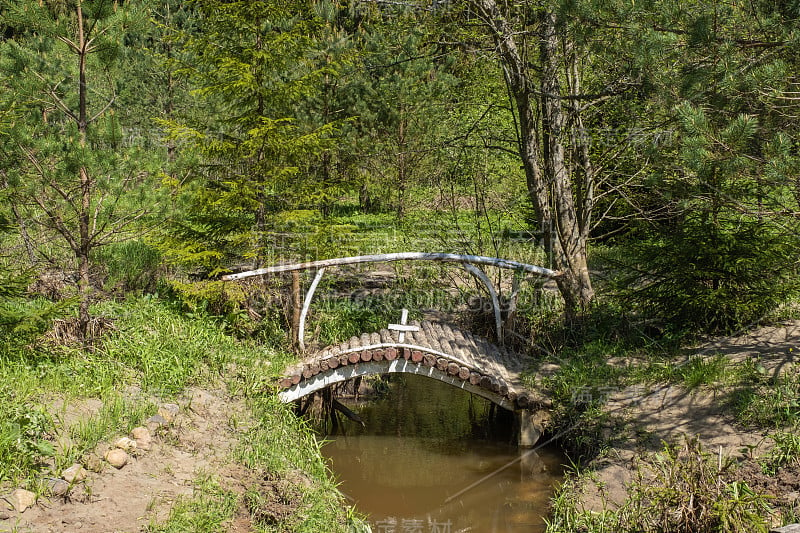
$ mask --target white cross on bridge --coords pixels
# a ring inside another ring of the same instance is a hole
[[[401,315],[401,320],[399,324],[388,324],[388,330],[399,331],[399,343],[405,343],[405,332],[415,332],[420,330],[419,326],[407,325],[408,313],[407,309],[403,308]]]

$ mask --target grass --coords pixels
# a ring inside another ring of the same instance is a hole
[[[39,492],[42,477],[53,476],[104,442],[125,434],[154,413],[159,402],[179,398],[189,387],[227,383],[229,394],[248,397],[253,413],[242,413],[242,441],[233,458],[256,471],[275,476],[295,476],[300,504],[279,531],[344,531],[357,521],[342,503],[319,451],[319,445],[312,429],[297,419],[288,407],[278,403],[270,389],[270,378],[281,372],[291,355],[237,339],[224,332],[224,326],[213,318],[196,314],[188,317],[179,307],[153,297],[133,297],[121,302],[102,302],[93,312],[111,318],[116,328],[90,351],[36,344],[0,353],[0,371],[5,376],[0,385],[0,487],[7,490],[20,485]],[[165,523],[150,523],[148,531],[220,531],[236,512],[246,512],[245,500],[208,473],[197,476],[193,497],[177,502]],[[96,413],[72,422],[65,416],[70,405],[91,401],[100,406]],[[261,531],[276,530],[260,524]]]
[[[213,475],[206,473],[202,473],[193,481],[193,494],[191,498],[181,499],[174,504],[167,520],[160,524],[152,521],[145,530],[149,533],[182,533],[186,532],[201,533],[215,533],[225,530],[225,524],[231,520],[234,516],[239,504],[239,498],[233,491],[223,488]]]
[[[697,439],[687,439],[682,445],[666,445],[662,451],[648,456],[637,464],[635,480],[627,487],[628,499],[618,508],[607,507],[600,512],[591,512],[582,508],[579,493],[584,483],[591,478],[592,472],[573,469],[552,500],[552,515],[548,522],[547,533],[564,533],[578,531],[589,533],[651,533],[686,532],[731,533],[745,531],[766,533],[769,528],[770,510],[767,498],[756,493],[741,481],[726,481],[729,473],[737,468],[736,462],[722,460],[718,455],[705,452]]]
[[[800,436],[794,427],[794,431],[786,432],[778,432],[769,436],[774,442],[774,446],[767,457],[762,459],[762,469],[765,474],[772,475],[777,474],[778,470],[786,466],[800,464]]]
[[[62,466],[68,466],[80,460],[83,455],[93,450],[98,444],[115,436],[121,436],[125,435],[157,411],[157,405],[150,401],[137,398],[133,399],[124,397],[118,393],[108,393],[102,399],[102,406],[98,413],[93,416],[79,420],[69,427],[69,435],[71,439],[72,445],[60,462]]]
[[[279,524],[263,516],[274,517],[275,512],[268,513],[263,509],[282,503],[273,501],[276,496],[253,487],[248,493],[249,507],[259,531],[267,532],[290,531],[314,533],[321,531],[349,531],[351,525],[358,523],[358,519],[343,514],[345,505],[332,480],[332,476],[320,452],[320,443],[311,427],[304,421],[295,417],[288,406],[281,404],[275,396],[271,394],[252,398],[250,402],[255,423],[243,436],[234,455],[237,461],[254,471],[261,472],[264,479],[274,479],[278,477],[296,478],[300,481],[291,488],[290,494],[278,494],[278,500],[284,500],[283,505],[291,504],[299,510],[296,514],[284,517]]]
[[[800,370],[793,369],[785,372],[776,377],[772,377],[759,373],[756,378],[744,384],[732,394],[730,403],[739,420],[747,426],[777,429],[800,424]]]

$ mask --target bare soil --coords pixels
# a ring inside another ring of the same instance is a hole
[[[240,400],[230,398],[223,392],[194,389],[180,403],[181,411],[171,423],[157,430],[150,451],[137,450],[127,465],[118,470],[105,463],[101,473],[90,472],[86,481],[73,487],[67,497],[40,497],[35,507],[0,522],[0,531],[37,532],[144,532],[149,524],[165,520],[177,499],[192,497],[196,478],[209,473],[225,488],[240,493],[261,482],[255,473],[232,461],[231,452],[237,441],[236,432],[229,425],[231,415],[243,416],[247,411]],[[251,531],[250,513],[242,508],[227,531]],[[88,406],[64,407],[68,419],[73,421],[82,415],[89,415],[100,407],[93,402]],[[101,457],[108,445],[101,445],[95,452]]]
[[[774,476],[764,475],[757,458],[769,452],[772,442],[768,437],[771,431],[747,429],[738,424],[730,412],[725,391],[703,388],[688,390],[680,384],[632,387],[611,395],[605,409],[610,416],[609,439],[614,443],[609,453],[595,459],[590,465],[596,472],[595,480],[585,482],[582,493],[583,509],[598,512],[606,508],[615,508],[624,502],[628,494],[627,487],[635,478],[635,464],[649,453],[662,449],[665,443],[678,443],[686,437],[698,437],[704,450],[739,462],[741,467],[735,470],[737,478],[758,492],[771,496],[775,503],[793,506],[800,502],[800,467],[787,467]],[[741,336],[713,339],[696,347],[695,356],[711,356],[723,354],[736,364],[755,357],[773,377],[796,366],[800,349],[800,320],[778,326],[765,327]]]

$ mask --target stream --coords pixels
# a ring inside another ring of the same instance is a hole
[[[388,391],[381,399],[358,403],[341,400],[363,418],[364,426],[345,419],[343,434],[329,436],[323,450],[343,492],[368,519],[374,533],[491,533],[544,532],[549,499],[561,479],[564,458],[557,448],[543,448],[525,455],[522,461],[511,431],[513,416],[501,409],[492,409],[490,402],[435,380],[408,374],[394,374],[386,387]]]

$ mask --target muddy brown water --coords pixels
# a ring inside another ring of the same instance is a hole
[[[368,519],[374,533],[519,533],[544,532],[549,499],[561,480],[565,458],[556,448],[543,448],[519,458],[521,451],[512,442],[512,418],[503,411],[492,410],[489,402],[437,381],[414,375],[393,376],[385,398],[358,404],[344,402],[362,417],[364,426],[345,420],[343,434],[330,436],[323,449],[342,491]]]

